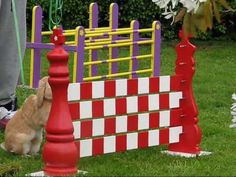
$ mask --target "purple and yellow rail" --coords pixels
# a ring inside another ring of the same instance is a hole
[[[77,27],[76,29],[68,30],[64,30],[63,34],[72,40],[66,42],[65,49],[66,50],[74,53],[73,70],[73,82],[79,82],[97,80],[105,78],[127,77],[132,78],[136,78],[140,74],[147,73],[151,76],[160,76],[160,56],[161,34],[161,24],[157,21],[153,22],[152,28],[142,29],[139,28],[139,22],[135,20],[131,22],[130,27],[126,28],[118,28],[118,17],[119,11],[118,5],[114,3],[110,5],[110,9],[109,16],[110,14],[109,27],[98,27],[98,15],[99,15],[97,2],[90,5],[89,29],[85,29],[82,27]],[[31,42],[27,42],[27,48],[31,48],[30,77],[30,87],[37,88],[40,77],[41,63],[41,51],[44,49],[52,49],[54,46],[50,43],[43,43],[42,37],[49,37],[52,33],[52,31],[42,31],[42,17],[43,15],[41,7],[37,6],[33,8],[32,33]],[[129,63],[129,70],[124,72],[119,72],[118,62],[122,62],[127,60]],[[139,70],[139,60],[150,59],[150,68]],[[147,45],[151,46],[151,51],[149,54],[141,55],[139,49],[141,45]],[[108,63],[108,74],[100,76],[98,70],[100,65]],[[119,49],[122,47],[129,47],[129,56],[125,57],[119,57]],[[102,49],[108,49],[108,59],[100,59],[97,52]],[[144,33],[151,33],[152,37],[149,39],[139,37]],[[84,73],[85,67],[88,67],[88,77],[85,77]],[[88,61],[85,61],[85,56],[88,52]]]

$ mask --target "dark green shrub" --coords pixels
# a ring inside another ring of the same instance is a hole
[[[114,2],[118,4],[120,8],[119,25],[121,27],[129,27],[131,20],[139,20],[141,28],[151,27],[153,20],[159,20],[162,24],[163,33],[164,38],[169,39],[173,39],[177,37],[178,31],[181,27],[181,24],[170,25],[170,20],[164,19],[161,15],[160,9],[150,0],[98,0],[96,1],[99,5],[100,15],[99,26],[108,26],[109,12],[109,5]],[[71,29],[76,27],[80,25],[88,27],[89,8],[89,4],[95,1],[89,0],[64,0],[63,15],[63,27],[66,29]],[[199,39],[210,39],[213,37],[223,36],[228,35],[235,36],[236,30],[236,13],[229,12],[231,13],[223,13],[222,20],[222,24],[216,24],[212,31],[205,34],[199,33]],[[44,10],[44,24],[43,26],[44,30],[48,30],[48,18],[49,0],[28,0],[27,17],[28,29],[32,28],[31,27],[31,12],[34,5],[41,5]],[[236,0],[229,0],[233,8],[236,8]]]

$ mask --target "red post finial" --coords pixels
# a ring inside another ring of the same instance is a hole
[[[47,57],[50,63],[49,74],[49,83],[51,87],[53,96],[51,110],[47,124],[46,129],[46,142],[43,149],[43,158],[45,166],[44,169],[44,173],[49,176],[71,176],[77,174],[77,168],[78,154],[76,146],[74,142],[73,127],[71,117],[69,110],[67,99],[67,90],[69,82],[69,77],[68,62],[69,54],[64,50],[62,46],[65,42],[65,38],[62,33],[62,29],[54,29],[51,38],[52,42],[56,45],[54,49],[48,53]]]
[[[176,74],[182,78],[181,82],[181,86],[180,90],[181,90],[183,94],[183,98],[180,103],[180,107],[182,108],[183,112],[183,116],[181,119],[181,123],[183,127],[183,133],[180,137],[180,142],[169,146],[169,150],[174,152],[178,152],[194,154],[199,154],[201,150],[199,146],[201,139],[201,130],[198,125],[198,111],[192,89],[192,82],[195,71],[195,62],[193,56],[195,52],[196,47],[190,43],[188,39],[191,35],[186,38],[182,29],[179,33],[179,35],[182,40],[176,47],[177,56],[176,65]]]
[[[65,36],[64,36],[61,28],[57,28],[53,30],[53,34],[50,36],[50,40],[53,44],[58,45],[63,45],[65,42]]]

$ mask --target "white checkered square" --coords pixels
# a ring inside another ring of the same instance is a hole
[[[104,96],[104,81],[95,81],[97,82],[92,82],[92,98],[96,99],[97,98],[103,98]]]
[[[127,116],[120,116],[116,117],[116,133],[122,133],[127,132]]]
[[[80,102],[80,118],[83,119],[88,118],[92,118],[92,101],[82,101],[84,102]]]
[[[114,136],[110,136],[108,137],[104,137],[104,154],[108,153],[112,153],[115,152],[116,148],[116,137]]]
[[[138,78],[138,94],[145,94],[149,93],[149,79],[151,78]]]
[[[80,84],[76,83],[71,83],[70,85],[69,83],[68,90],[68,101],[75,101],[80,100]]]
[[[80,143],[80,157],[87,157],[92,156],[92,139],[87,139],[89,140],[81,140]]]
[[[93,123],[93,127],[92,130],[93,136],[99,136],[104,135],[104,127],[105,129],[104,123],[104,119],[94,119],[92,125]]]

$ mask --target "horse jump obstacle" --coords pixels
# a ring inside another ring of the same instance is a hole
[[[132,21],[130,28],[118,28],[118,20],[119,8],[116,2],[110,5],[110,13],[109,27],[98,27],[98,7],[97,3],[93,3],[90,5],[89,20],[89,28],[84,30],[85,36],[81,36],[79,33],[82,27],[78,27],[73,30],[64,30],[63,33],[66,37],[72,37],[73,41],[67,41],[64,47],[66,51],[74,52],[73,69],[73,82],[78,82],[96,80],[102,77],[110,78],[127,76],[132,77],[135,75],[142,73],[150,73],[150,76],[160,76],[160,51],[161,37],[160,22],[153,22],[152,28],[148,29],[139,29],[139,25],[138,21]],[[31,42],[27,42],[27,48],[31,48],[30,85],[32,87],[37,88],[40,77],[41,59],[41,53],[42,49],[52,49],[54,44],[48,43],[43,43],[42,40],[43,36],[47,36],[52,34],[52,31],[42,31],[42,11],[41,7],[37,6],[33,8],[32,29],[32,35]],[[145,59],[150,59],[152,67],[148,70],[138,71],[138,60],[142,60]],[[139,55],[139,45],[151,45],[151,53],[147,55]],[[100,77],[98,75],[99,65],[108,63],[109,67],[109,73]],[[118,62],[123,62],[126,61],[130,61],[129,71],[121,73],[118,68]],[[128,57],[119,58],[119,47],[128,47],[130,48]],[[98,53],[99,49],[108,49],[108,59],[100,59]],[[142,39],[139,35],[143,33],[152,33],[152,39]],[[88,67],[88,77],[84,77],[84,67]],[[85,61],[85,54],[88,50],[89,61]]]
[[[49,77],[49,82],[52,88],[53,98],[52,107],[48,122],[46,129],[46,142],[43,152],[43,157],[45,164],[44,173],[50,176],[71,175],[77,173],[76,163],[79,158],[117,152],[122,152],[128,150],[145,148],[162,144],[168,145],[168,152],[172,154],[190,157],[195,157],[202,154],[199,145],[201,141],[201,131],[198,125],[198,113],[193,94],[192,87],[192,79],[195,71],[193,55],[196,49],[182,33],[180,31],[180,36],[182,40],[176,47],[177,56],[176,65],[176,72],[174,76],[164,76],[98,81],[79,83],[73,83],[69,84],[69,73],[67,65],[68,55],[63,49],[64,37],[61,29],[55,29],[52,39],[56,46],[54,50],[47,55],[50,62]],[[82,37],[85,33],[79,33]]]

